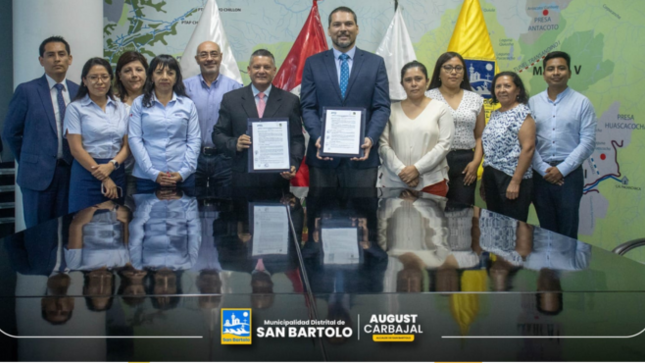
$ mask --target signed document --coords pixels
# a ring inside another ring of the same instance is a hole
[[[358,240],[358,230],[355,226],[351,228],[321,228],[321,237],[323,245],[324,255],[323,264],[358,264],[360,260]]]
[[[250,173],[267,172],[282,172],[291,170],[290,161],[288,119],[270,119],[272,120],[253,121],[249,121],[250,134],[252,142],[250,150],[252,156],[248,157],[249,163],[248,169]]]
[[[365,123],[365,110],[356,108],[325,108],[323,115],[323,126],[321,155],[331,157],[363,157],[363,152],[360,146],[364,143]]]
[[[253,235],[252,256],[257,256],[277,254],[287,254],[289,241],[289,223],[287,207],[279,204],[273,205],[253,205]]]

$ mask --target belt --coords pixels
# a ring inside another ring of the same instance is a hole
[[[217,149],[214,147],[203,147],[201,151],[202,153],[203,154],[209,156],[216,155],[217,153]]]
[[[564,161],[551,161],[546,163],[549,164],[551,166],[556,166],[562,163]]]

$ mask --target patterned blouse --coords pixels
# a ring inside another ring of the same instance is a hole
[[[452,112],[455,125],[455,132],[451,149],[454,150],[466,150],[475,149],[476,143],[474,133],[477,117],[481,111],[483,103],[483,98],[477,93],[465,90],[461,101],[456,110],[451,108],[437,87],[426,92],[426,96],[439,101],[447,105]]]
[[[492,112],[490,119],[484,130],[482,137],[484,153],[484,167],[490,166],[510,176],[513,176],[518,165],[521,148],[518,135],[520,129],[530,111],[527,105],[521,104],[511,109],[501,113],[499,110]],[[530,166],[522,178],[527,179],[532,178],[532,170]]]

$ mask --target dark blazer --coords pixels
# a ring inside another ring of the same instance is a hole
[[[219,119],[214,129],[213,136],[213,141],[217,149],[221,150],[233,159],[232,171],[245,174],[248,170],[248,149],[238,153],[236,147],[238,138],[247,132],[247,118],[259,118],[251,85],[241,88],[224,94],[219,113]],[[272,86],[262,118],[288,118],[289,122],[290,144],[290,164],[298,169],[303,158],[305,149],[300,110],[300,103],[298,97],[275,86]]]
[[[17,183],[22,187],[38,191],[43,191],[50,185],[53,178],[56,165],[58,146],[58,140],[56,123],[50,89],[46,77],[42,77],[19,85],[11,99],[6,117],[2,136],[14,155],[19,165]],[[71,99],[73,99],[78,91],[78,85],[68,80],[67,87]],[[69,150],[67,140],[63,138],[63,148]],[[72,163],[71,153],[67,152],[71,159],[66,162]]]
[[[359,169],[374,168],[379,165],[378,150],[379,139],[388,121],[390,114],[389,84],[383,58],[377,55],[356,48],[355,55],[344,100],[341,96],[333,50],[322,52],[307,58],[302,76],[301,89],[301,106],[305,127],[310,136],[306,160],[308,165],[319,168],[336,168],[340,162],[340,157],[330,161],[319,160],[316,156],[317,149],[314,144],[321,135],[322,124],[321,122],[323,107],[360,107],[366,109],[366,137],[370,137],[373,143],[368,159],[364,161],[350,161],[350,167]]]

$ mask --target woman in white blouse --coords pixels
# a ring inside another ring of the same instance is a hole
[[[455,125],[455,133],[451,149],[446,158],[448,163],[450,186],[447,197],[452,201],[473,205],[475,200],[475,190],[477,178],[477,171],[482,160],[483,152],[481,139],[483,130],[485,126],[485,114],[483,108],[483,98],[472,90],[469,80],[465,62],[461,55],[455,52],[448,52],[439,56],[435,65],[429,88],[425,95],[431,98],[442,102],[449,106],[452,113]]]
[[[409,188],[446,197],[448,190],[448,165],[446,161],[446,156],[449,152],[454,132],[454,126],[452,114],[447,106],[441,102],[433,100],[425,95],[428,84],[427,68],[416,60],[403,66],[401,73],[401,83],[408,97],[400,103],[392,103],[390,119],[380,139],[379,154],[382,161],[378,177],[377,186],[399,188]]]

